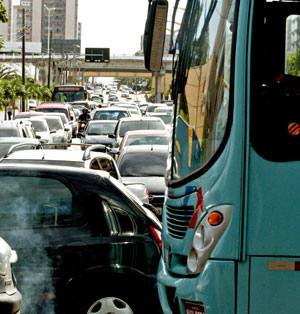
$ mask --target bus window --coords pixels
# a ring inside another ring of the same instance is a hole
[[[264,14],[264,20],[257,21],[256,25],[263,31],[258,32],[254,32],[254,42],[260,43],[259,46],[254,45],[254,49],[253,53],[254,59],[252,70],[254,80],[258,84],[253,84],[253,91],[251,94],[253,100],[251,126],[251,141],[253,146],[259,155],[269,160],[280,162],[281,161],[291,161],[300,159],[299,145],[300,145],[300,109],[299,105],[300,97],[300,50],[298,47],[298,39],[300,28],[300,16],[281,10],[281,15],[275,14],[266,4]]]
[[[290,15],[286,20],[286,35],[285,58],[285,73],[293,75],[300,76],[300,49],[298,44],[298,40],[300,28],[300,16],[298,15]]]
[[[87,98],[87,93],[84,87],[83,86],[75,85],[74,86],[70,85],[63,85],[61,86],[55,86],[53,91],[52,100],[58,102],[72,102],[82,100],[86,100]]]
[[[229,96],[230,88],[230,74],[231,54],[232,32],[231,27],[234,5],[229,1],[218,1],[217,6],[215,1],[205,1],[206,7],[200,5],[195,0],[195,9],[183,18],[183,23],[188,23],[192,30],[189,34],[179,34],[181,48],[177,63],[176,78],[184,77],[184,87],[178,93],[178,114],[176,124],[173,152],[177,165],[177,172],[173,171],[173,179],[183,178],[207,164],[218,150],[224,137],[228,121]],[[188,53],[192,57],[187,61],[183,59]],[[188,150],[182,149],[188,141]],[[208,15],[215,5],[212,16]],[[206,17],[206,25],[203,23]]]

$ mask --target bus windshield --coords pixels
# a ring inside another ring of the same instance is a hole
[[[86,92],[84,87],[75,85],[76,86],[56,86],[54,89],[52,99],[53,101],[66,102],[70,102],[82,100],[86,100]]]

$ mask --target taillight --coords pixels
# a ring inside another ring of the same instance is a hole
[[[147,188],[145,191],[145,196],[147,200],[148,204],[150,204],[150,199],[151,201],[152,197],[149,192]]]
[[[151,226],[150,225],[150,230],[155,240],[155,241],[159,247],[160,251],[162,251],[162,245],[161,232],[157,229]]]

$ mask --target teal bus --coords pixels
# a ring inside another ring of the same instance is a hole
[[[167,187],[162,220],[163,226],[162,235],[163,251],[157,276],[160,301],[164,313],[209,314],[253,313],[257,314],[280,313],[291,314],[300,313],[300,95],[300,0],[177,0],[173,12],[173,29],[179,9],[184,10],[179,31],[172,34],[174,39],[170,51],[173,55],[173,72],[172,93],[176,108],[174,118],[172,141],[166,177]],[[167,8],[167,1],[154,1],[156,8],[148,17],[145,34],[149,36],[150,18],[154,19],[152,29],[162,22],[162,10]],[[164,41],[164,34],[155,34],[155,42],[145,44],[145,60],[149,70],[155,62],[153,51],[159,37]]]

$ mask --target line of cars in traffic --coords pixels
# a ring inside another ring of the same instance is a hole
[[[47,104],[49,110],[31,112],[26,118],[20,112],[11,123],[32,129],[37,138],[27,136],[29,145],[16,144],[4,153],[0,162],[0,234],[17,251],[19,259],[14,269],[23,298],[22,311],[36,313],[95,313],[103,306],[108,307],[111,314],[127,308],[127,313],[161,313],[156,287],[156,273],[161,251],[160,234],[161,230],[160,215],[165,191],[164,178],[168,153],[169,133],[165,123],[158,117],[143,117],[115,103],[112,107],[91,109],[91,119],[87,124],[80,141],[80,150],[62,150],[71,144],[69,134],[74,137],[72,126],[77,117],[61,112],[64,107],[57,108],[54,113],[50,109],[55,104]],[[48,127],[50,135],[58,134],[58,129],[50,123],[54,119],[60,119],[66,142],[62,145],[55,143],[51,147],[56,149],[47,149],[46,140],[42,130]],[[0,126],[0,141],[2,136],[1,126],[10,124],[4,121]],[[63,105],[72,111],[72,105]],[[62,121],[61,113],[68,121]],[[129,280],[132,289],[127,289]],[[118,114],[127,112],[123,117]]]

